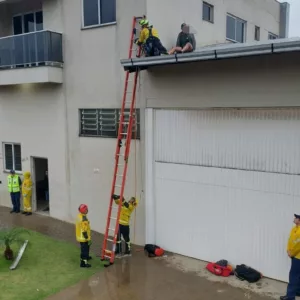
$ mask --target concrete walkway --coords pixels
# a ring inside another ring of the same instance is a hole
[[[261,300],[271,299],[266,296],[261,296],[252,292],[253,288],[246,284],[242,283],[241,288],[231,286],[222,280],[223,282],[212,281],[196,272],[195,266],[199,265],[202,271],[204,264],[198,261],[177,256],[172,256],[162,259],[152,259],[145,257],[143,253],[138,248],[134,249],[132,257],[119,260],[112,266],[97,274],[91,278],[65,290],[56,295],[49,297],[48,300],[99,300],[180,300],[184,299],[193,300],[207,299],[216,300],[220,299],[227,300],[240,300],[244,299]],[[20,226],[46,234],[55,238],[69,241],[75,243],[74,229],[74,225],[66,223],[41,215],[33,215],[28,217],[21,215],[9,214],[9,209],[0,207],[0,224],[12,226]],[[101,248],[102,236],[94,232],[93,239],[93,252],[98,253]],[[267,295],[277,297],[276,292],[266,292]],[[262,280],[255,288],[255,290],[265,284]],[[231,281],[237,281],[233,276]],[[279,290],[282,290],[284,286],[281,286]]]

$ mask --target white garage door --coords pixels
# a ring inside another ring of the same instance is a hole
[[[292,224],[294,213],[300,213],[300,110],[296,109],[224,109],[220,110],[156,110],[154,116],[154,171],[156,230],[156,243],[168,250],[184,255],[208,261],[226,259],[235,264],[246,263],[262,271],[265,276],[286,281],[288,277],[289,261],[286,255],[286,243]]]

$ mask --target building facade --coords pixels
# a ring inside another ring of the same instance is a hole
[[[1,0],[0,5],[0,173],[0,205],[10,206],[10,200],[6,185],[6,177],[10,169],[14,169],[21,174],[28,170],[32,171],[34,182],[33,206],[38,212],[44,208],[44,175],[48,170],[50,201],[50,216],[72,223],[80,202],[90,205],[90,217],[93,229],[100,232],[104,231],[113,171],[119,111],[125,75],[119,60],[127,57],[132,17],[145,15],[158,30],[162,41],[168,49],[174,45],[181,23],[186,22],[193,28],[199,48],[223,43],[244,43],[286,37],[288,28],[288,6],[273,0],[261,0],[191,1],[187,3],[171,0],[161,2],[154,0],[143,1],[135,0],[122,1],[94,0]],[[228,107],[254,107],[263,96],[264,81],[258,68],[240,77],[242,69],[233,74],[237,64],[223,63],[220,70],[208,63],[203,65],[208,71],[197,75],[198,67],[186,78],[171,74],[173,69],[167,68],[165,72],[143,72],[139,85],[137,99],[138,128],[132,148],[125,196],[135,195],[141,199],[134,222],[136,230],[134,242],[142,245],[146,239],[159,242],[169,250],[202,259],[208,259],[206,255],[183,252],[165,240],[165,231],[156,237],[150,229],[156,217],[158,225],[170,230],[164,217],[166,207],[156,207],[149,199],[173,198],[150,184],[152,180],[162,187],[166,184],[158,181],[169,176],[162,172],[176,172],[172,170],[162,170],[157,179],[149,175],[161,167],[158,163],[169,162],[176,165],[206,164],[216,159],[210,154],[213,144],[190,155],[203,157],[203,161],[181,161],[180,154],[170,154],[192,124],[186,124],[170,142],[171,148],[162,144],[155,150],[156,156],[150,151],[154,146],[148,146],[153,134],[162,143],[172,133],[163,120],[171,120],[170,125],[181,118],[181,114],[190,114],[191,122],[210,122],[219,118],[231,120],[235,112],[222,112],[202,111],[203,108]],[[246,79],[258,74],[260,79],[255,80],[257,96],[250,106],[250,90],[246,88]],[[237,126],[228,121],[223,140]],[[157,127],[164,128],[160,137],[153,133],[153,119]],[[271,106],[280,100],[267,95]],[[199,139],[208,139],[207,133],[199,131]],[[267,118],[263,112],[252,118]],[[227,147],[228,151],[237,151],[224,144],[217,148]],[[236,118],[241,118],[248,113],[241,111]],[[269,74],[265,67],[265,76],[275,76],[276,72]],[[198,237],[194,231],[189,239],[194,240]],[[201,109],[193,114],[185,109]],[[269,87],[274,95],[276,89],[270,83]],[[173,108],[182,109],[183,113],[173,112]],[[277,278],[277,273],[268,272],[269,276]],[[163,15],[161,11],[168,11],[168,18]],[[226,165],[226,154],[223,158],[219,158]],[[220,166],[219,160],[210,166]],[[183,67],[179,70],[189,72],[187,67]],[[175,91],[172,82],[178,82]],[[160,111],[161,107],[172,110]],[[293,90],[292,99],[298,90]],[[177,172],[192,172],[188,169]],[[208,191],[211,198],[216,197]],[[237,168],[242,168],[238,161]]]

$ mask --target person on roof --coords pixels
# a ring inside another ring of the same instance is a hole
[[[145,19],[143,19],[139,22],[141,26],[141,30],[140,35],[136,42],[138,46],[142,46],[146,56],[158,56],[162,54],[168,54],[167,50],[166,49],[162,44],[159,38],[158,31],[152,26],[149,25],[149,21]]]
[[[176,47],[174,47],[167,53],[170,55],[174,54],[175,52],[180,53],[184,53],[193,52],[196,48],[196,41],[193,33],[192,35],[190,32],[189,26],[187,24],[183,23],[181,26],[181,31],[178,35],[176,45]]]
[[[87,262],[92,258],[89,253],[92,241],[91,240],[91,232],[90,223],[87,217],[88,211],[88,206],[84,204],[81,204],[78,209],[79,211],[76,222],[76,238],[77,242],[79,242],[81,247],[80,262],[80,267],[83,268],[89,268],[92,266]]]
[[[31,199],[32,193],[32,183],[31,176],[30,172],[25,172],[24,175],[24,180],[22,186],[23,205],[24,210],[23,210],[22,214],[24,214],[27,216],[32,215]]]
[[[116,248],[115,255],[119,255],[122,254],[121,251],[121,235],[125,241],[125,255],[130,255],[131,253],[130,232],[130,218],[132,213],[136,207],[138,203],[138,202],[135,197],[131,197],[131,199],[127,202],[123,196],[121,211],[119,223],[119,226],[117,242]],[[113,195],[113,199],[118,206],[120,202],[120,196],[118,195]]]

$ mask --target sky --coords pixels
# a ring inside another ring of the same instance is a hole
[[[300,0],[280,0],[280,2],[289,2],[290,4],[290,18],[289,33],[289,37],[300,37]]]

